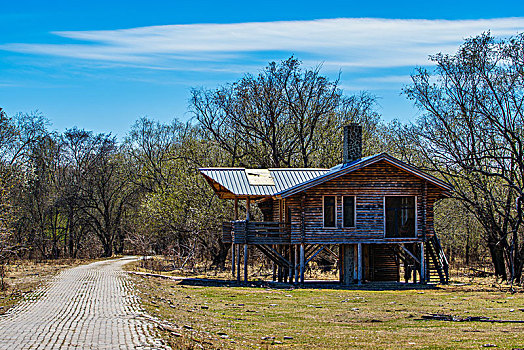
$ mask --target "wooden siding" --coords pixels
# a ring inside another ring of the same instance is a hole
[[[232,239],[234,244],[273,244],[280,245],[278,244],[290,245],[290,230],[288,224],[276,222],[258,222],[241,220],[243,221],[236,221],[232,222],[233,228],[233,234]]]
[[[400,279],[399,272],[400,264],[393,251],[388,245],[380,244],[370,246],[370,280],[375,281],[399,281]]]
[[[442,193],[441,189],[388,163],[381,161],[354,172],[347,174],[286,198],[286,206],[291,207],[291,243],[354,243],[359,241],[384,239],[384,196],[416,196],[417,216],[417,239],[423,240],[424,236],[433,234],[433,208],[435,201],[439,199]],[[337,228],[324,228],[322,218],[322,195],[333,195],[337,197]],[[344,195],[356,196],[356,228],[342,228],[342,199]],[[273,219],[278,222],[278,205],[276,200],[273,212]]]

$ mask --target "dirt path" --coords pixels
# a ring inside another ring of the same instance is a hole
[[[136,296],[130,280],[122,269],[123,265],[135,258],[123,258],[93,263],[65,270],[44,287],[31,294],[19,304],[0,317],[0,349],[163,349],[167,349],[153,334],[154,325],[149,321]]]

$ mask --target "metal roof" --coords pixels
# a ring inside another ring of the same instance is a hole
[[[452,191],[454,187],[435,177],[425,173],[413,166],[407,164],[391,156],[384,152],[363,158],[353,162],[344,164],[340,164],[332,168],[327,172],[318,177],[317,177],[275,193],[276,197],[284,198],[300,192],[325,182],[375,163],[379,161],[385,161],[393,165],[410,173],[415,176],[423,179],[433,184],[446,191]]]
[[[312,187],[362,168],[380,161],[385,161],[392,165],[410,173],[415,176],[425,180],[437,186],[445,191],[453,191],[452,186],[432,176],[385,153],[381,153],[349,163],[340,164],[330,169],[287,168],[273,169],[268,169],[270,176],[273,181],[274,185],[256,185],[250,184],[246,171],[249,173],[250,169],[240,168],[204,168],[198,169],[219,196],[221,198],[259,198],[277,196],[275,197],[284,198],[300,192]]]
[[[330,169],[310,169],[290,168],[268,169],[270,175],[274,183],[274,186],[268,185],[256,185],[250,184],[246,171],[249,173],[250,169],[240,168],[201,168],[199,170],[210,184],[218,195],[222,198],[257,197],[268,197],[272,196],[276,193],[318,177],[328,172]]]

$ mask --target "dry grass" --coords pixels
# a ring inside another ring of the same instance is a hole
[[[132,268],[136,271],[155,273],[160,273],[167,276],[180,277],[203,278],[210,278],[222,280],[231,280],[231,265],[224,269],[210,268],[204,264],[198,264],[194,266],[183,268],[174,268],[172,260],[163,256],[154,256],[142,260]],[[339,279],[338,271],[335,267],[331,271],[323,272],[317,268],[316,262],[312,260],[305,272],[305,278],[315,280],[333,280],[335,281]],[[259,264],[256,266],[249,264],[249,280],[268,280],[272,278],[272,267],[268,264]],[[243,267],[241,267],[241,272],[243,275]]]
[[[270,348],[323,349],[477,349],[491,344],[500,349],[513,349],[524,348],[524,324],[471,322],[454,322],[422,320],[421,316],[428,313],[441,313],[462,316],[484,316],[501,320],[524,320],[524,292],[510,293],[507,287],[498,285],[486,278],[460,285],[442,286],[434,289],[392,290],[293,289],[250,288],[246,287],[189,286],[181,282],[156,278],[134,277],[141,294],[144,306],[151,314],[172,324],[172,331],[162,331],[163,336],[176,348],[242,349],[247,348],[261,349]]]
[[[54,276],[63,269],[94,261],[92,260],[70,259],[59,259],[40,262],[29,260],[18,260],[13,262],[7,266],[7,275],[5,279],[7,286],[7,290],[0,290],[0,314],[4,313],[19,301],[27,294],[33,291]]]

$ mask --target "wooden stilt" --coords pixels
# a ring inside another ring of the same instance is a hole
[[[237,244],[237,257],[236,261],[237,265],[237,282],[240,283],[241,281],[240,274],[241,264],[240,255],[241,251],[240,244]]]
[[[358,284],[361,285],[363,281],[363,258],[362,243],[358,243],[357,246],[357,255],[358,263],[357,272],[357,276]]]
[[[289,270],[288,275],[289,273],[289,283],[293,283],[293,264],[292,245],[289,245],[288,252],[288,260],[290,263],[288,270]]]
[[[298,265],[299,259],[299,246],[295,244],[294,255],[295,253],[294,264],[295,273],[294,271],[295,281],[295,283],[298,284],[299,280],[299,269]]]
[[[345,267],[344,260],[344,253],[345,249],[344,245],[340,244],[339,246],[338,244],[339,252],[338,268],[339,270],[339,283],[343,284],[344,282],[344,271]]]
[[[236,247],[234,243],[232,243],[232,255],[231,253],[232,261],[232,271],[233,279],[235,276],[235,256],[237,260],[239,257],[236,253]],[[235,221],[238,220],[238,198],[235,198],[234,201],[234,219]]]
[[[303,242],[300,246],[300,283],[303,284],[304,282],[305,264],[305,246]]]
[[[356,262],[355,247],[356,246],[347,244],[340,245],[339,254],[340,278],[340,282],[344,285],[350,285],[354,280],[355,272],[355,268],[358,264],[358,260]]]
[[[279,283],[283,282],[283,269],[281,265],[279,264],[277,268],[277,279]],[[278,254],[282,254],[282,248],[279,244],[277,247],[277,251],[280,253]]]
[[[277,266],[274,261],[273,263],[272,261],[272,281],[275,282],[277,277]],[[275,246],[272,247],[275,248]]]
[[[244,283],[247,284],[248,280],[248,244],[244,242]],[[246,199],[246,222],[250,220],[250,199],[248,196]]]
[[[247,285],[248,279],[248,245],[246,244],[244,244],[244,283],[246,283]]]
[[[425,282],[426,284],[426,266],[425,259],[424,244],[422,241],[420,244],[420,283],[424,284]]]
[[[231,270],[233,278],[235,277],[235,244],[232,244],[231,247],[231,261],[232,265],[231,266]]]

